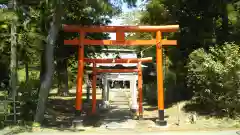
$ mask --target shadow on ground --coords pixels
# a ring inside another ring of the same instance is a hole
[[[234,118],[234,113],[231,117],[231,113],[229,113],[225,110],[227,109],[219,108],[217,108],[217,105],[214,109],[213,105],[205,104],[201,104],[193,102],[190,102],[186,104],[183,109],[186,112],[190,112],[190,113],[194,112],[198,114],[199,115],[209,117],[213,117],[220,118],[227,117]]]
[[[75,102],[75,98],[70,98],[72,99],[49,99],[47,107],[48,107],[47,112],[45,116],[44,127],[58,129],[58,130],[71,129],[73,126],[73,121],[76,120],[75,115],[75,108],[74,106]],[[118,109],[117,106],[113,106],[108,109],[101,109],[98,107],[101,103],[101,100],[97,100],[97,115],[92,115],[91,112],[91,99],[90,101],[90,105],[86,105],[87,101],[83,100],[84,105],[82,115],[82,116],[78,118],[82,120],[82,125],[85,127],[98,127],[111,123],[116,123],[123,122],[131,118],[131,113],[129,109]]]
[[[117,109],[116,107],[112,107],[106,110],[99,110],[97,115],[89,115],[84,117],[83,120],[83,126],[89,127],[88,126],[96,127],[100,127],[104,125],[106,126],[107,124],[114,123],[119,123],[127,121],[130,117],[131,119],[131,113],[129,109]]]
[[[75,102],[75,98],[70,98],[72,99],[49,99],[47,106],[46,114],[45,117],[44,126],[48,128],[68,128],[72,127],[72,124],[75,117],[75,108],[74,106]],[[85,100],[83,100],[83,104],[84,103],[82,115],[84,120],[87,119],[88,114],[92,113],[91,112],[91,106],[87,104],[86,105],[87,101]],[[99,100],[97,100],[97,104],[99,104],[102,102]],[[90,103],[91,105],[91,101],[90,99]],[[96,118],[95,120],[97,120]]]
[[[61,129],[67,129],[72,128],[73,124],[73,122],[75,119],[75,110],[74,103],[75,105],[75,100],[75,98],[66,100],[62,99],[49,99],[48,104],[48,108],[46,112],[44,123],[44,127],[48,128]],[[91,112],[91,106],[92,105],[88,106],[85,105],[83,109],[82,116],[79,118],[83,120],[81,124],[85,127],[90,127],[88,126],[95,127],[99,127],[104,124],[107,124],[113,122],[121,122],[125,121],[131,117],[131,114],[129,109],[117,109],[116,107],[112,107],[108,109],[99,109],[98,107],[97,114],[98,115],[92,115]],[[97,100],[97,107],[100,103],[101,105],[101,100]],[[86,103],[86,99],[82,102]],[[91,99],[90,102],[91,104]]]

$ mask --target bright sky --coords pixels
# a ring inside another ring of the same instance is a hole
[[[142,4],[142,0],[137,0],[136,6],[137,4],[136,8],[129,8],[131,9],[128,8],[126,3],[125,2],[122,6],[122,10],[124,14],[125,13],[130,12],[135,10],[140,9],[140,5]],[[117,26],[121,25],[122,20],[117,17],[111,19],[112,21],[113,22],[109,25],[113,26]],[[116,34],[114,33],[110,33],[110,36],[112,40],[115,40],[116,38]],[[8,6],[0,4],[0,8],[5,8]]]
[[[136,6],[137,4],[136,8],[130,8],[130,9],[126,6],[128,5],[124,3],[122,7],[123,14],[124,13],[125,13],[133,11],[139,8],[142,2],[141,1],[143,0],[137,0]],[[117,18],[112,18],[111,21],[112,19],[112,24],[111,22],[110,26],[120,26],[121,24],[121,22],[122,20],[116,17]],[[116,38],[116,34],[114,33],[110,33],[110,36],[112,40],[115,40]]]

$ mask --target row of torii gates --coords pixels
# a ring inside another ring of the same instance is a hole
[[[64,25],[63,28],[65,32],[72,32],[79,33],[81,37],[71,40],[64,40],[64,44],[69,45],[78,45],[78,68],[77,81],[76,100],[75,107],[77,112],[82,112],[82,92],[83,80],[84,66],[84,62],[91,63],[93,64],[92,73],[93,73],[92,88],[92,113],[95,114],[96,112],[96,86],[97,76],[96,78],[97,73],[131,73],[136,72],[138,75],[138,105],[139,117],[143,117],[143,109],[142,104],[143,100],[142,89],[142,69],[141,64],[144,62],[151,62],[153,58],[142,58],[120,59],[96,59],[84,58],[84,45],[108,45],[131,46],[135,46],[139,45],[143,46],[156,44],[156,54],[157,76],[157,89],[159,121],[160,125],[165,125],[168,123],[164,119],[164,98],[163,75],[163,46],[173,45],[177,45],[177,40],[168,40],[162,38],[162,32],[175,32],[179,29],[179,25],[154,26],[84,26],[68,25]],[[97,63],[138,63],[137,69],[97,69],[96,66]],[[156,32],[156,39],[148,40],[125,40],[125,32]],[[86,33],[99,33],[101,32],[107,32],[116,33],[116,40],[91,40],[85,38]]]

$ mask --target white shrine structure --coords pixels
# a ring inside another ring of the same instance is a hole
[[[138,74],[136,73],[102,73],[97,75],[98,85],[101,85],[102,91],[103,89],[102,94],[103,106],[107,106],[108,105],[110,89],[113,90],[130,90],[131,96],[131,103],[130,107],[131,111],[136,112],[138,109],[138,101],[137,103],[138,95],[137,84],[138,78]],[[99,54],[97,54],[95,58],[110,59],[121,58],[119,59],[130,58],[137,58],[137,54],[136,54],[135,50],[125,49],[103,49],[103,53]],[[104,69],[121,69],[136,69],[137,67],[137,63],[112,63],[110,64],[104,63],[100,64],[96,64],[97,68]],[[116,89],[112,89],[116,86],[114,82],[126,82],[128,81],[129,83],[129,89],[120,89],[122,88]],[[143,65],[142,63],[142,67],[147,67]],[[92,64],[88,66],[92,67]],[[113,85],[112,86],[112,87],[109,86]]]

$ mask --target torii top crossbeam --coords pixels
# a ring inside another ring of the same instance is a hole
[[[77,39],[68,40],[64,40],[64,44],[69,45],[79,45],[80,43],[84,45],[111,45],[130,46],[149,45],[151,45],[156,44],[157,40],[156,39],[146,40],[125,40],[125,36],[124,33],[127,32],[159,32],[157,31],[164,32],[175,32],[179,29],[179,25],[175,25],[157,26],[85,26],[67,25],[63,25],[63,30],[66,32],[77,32],[81,34],[79,35],[83,35],[86,33],[108,32],[112,32],[116,33],[116,40],[95,40],[85,39],[83,36],[81,40]],[[177,45],[177,41],[175,40],[167,40],[163,39],[162,41],[161,39],[161,45]]]
[[[175,25],[157,26],[86,26],[68,25],[63,25],[63,28],[65,32],[78,32],[82,31],[87,32],[119,32],[117,31],[126,32],[155,32],[159,31],[164,32],[175,32],[179,29],[179,25]]]

